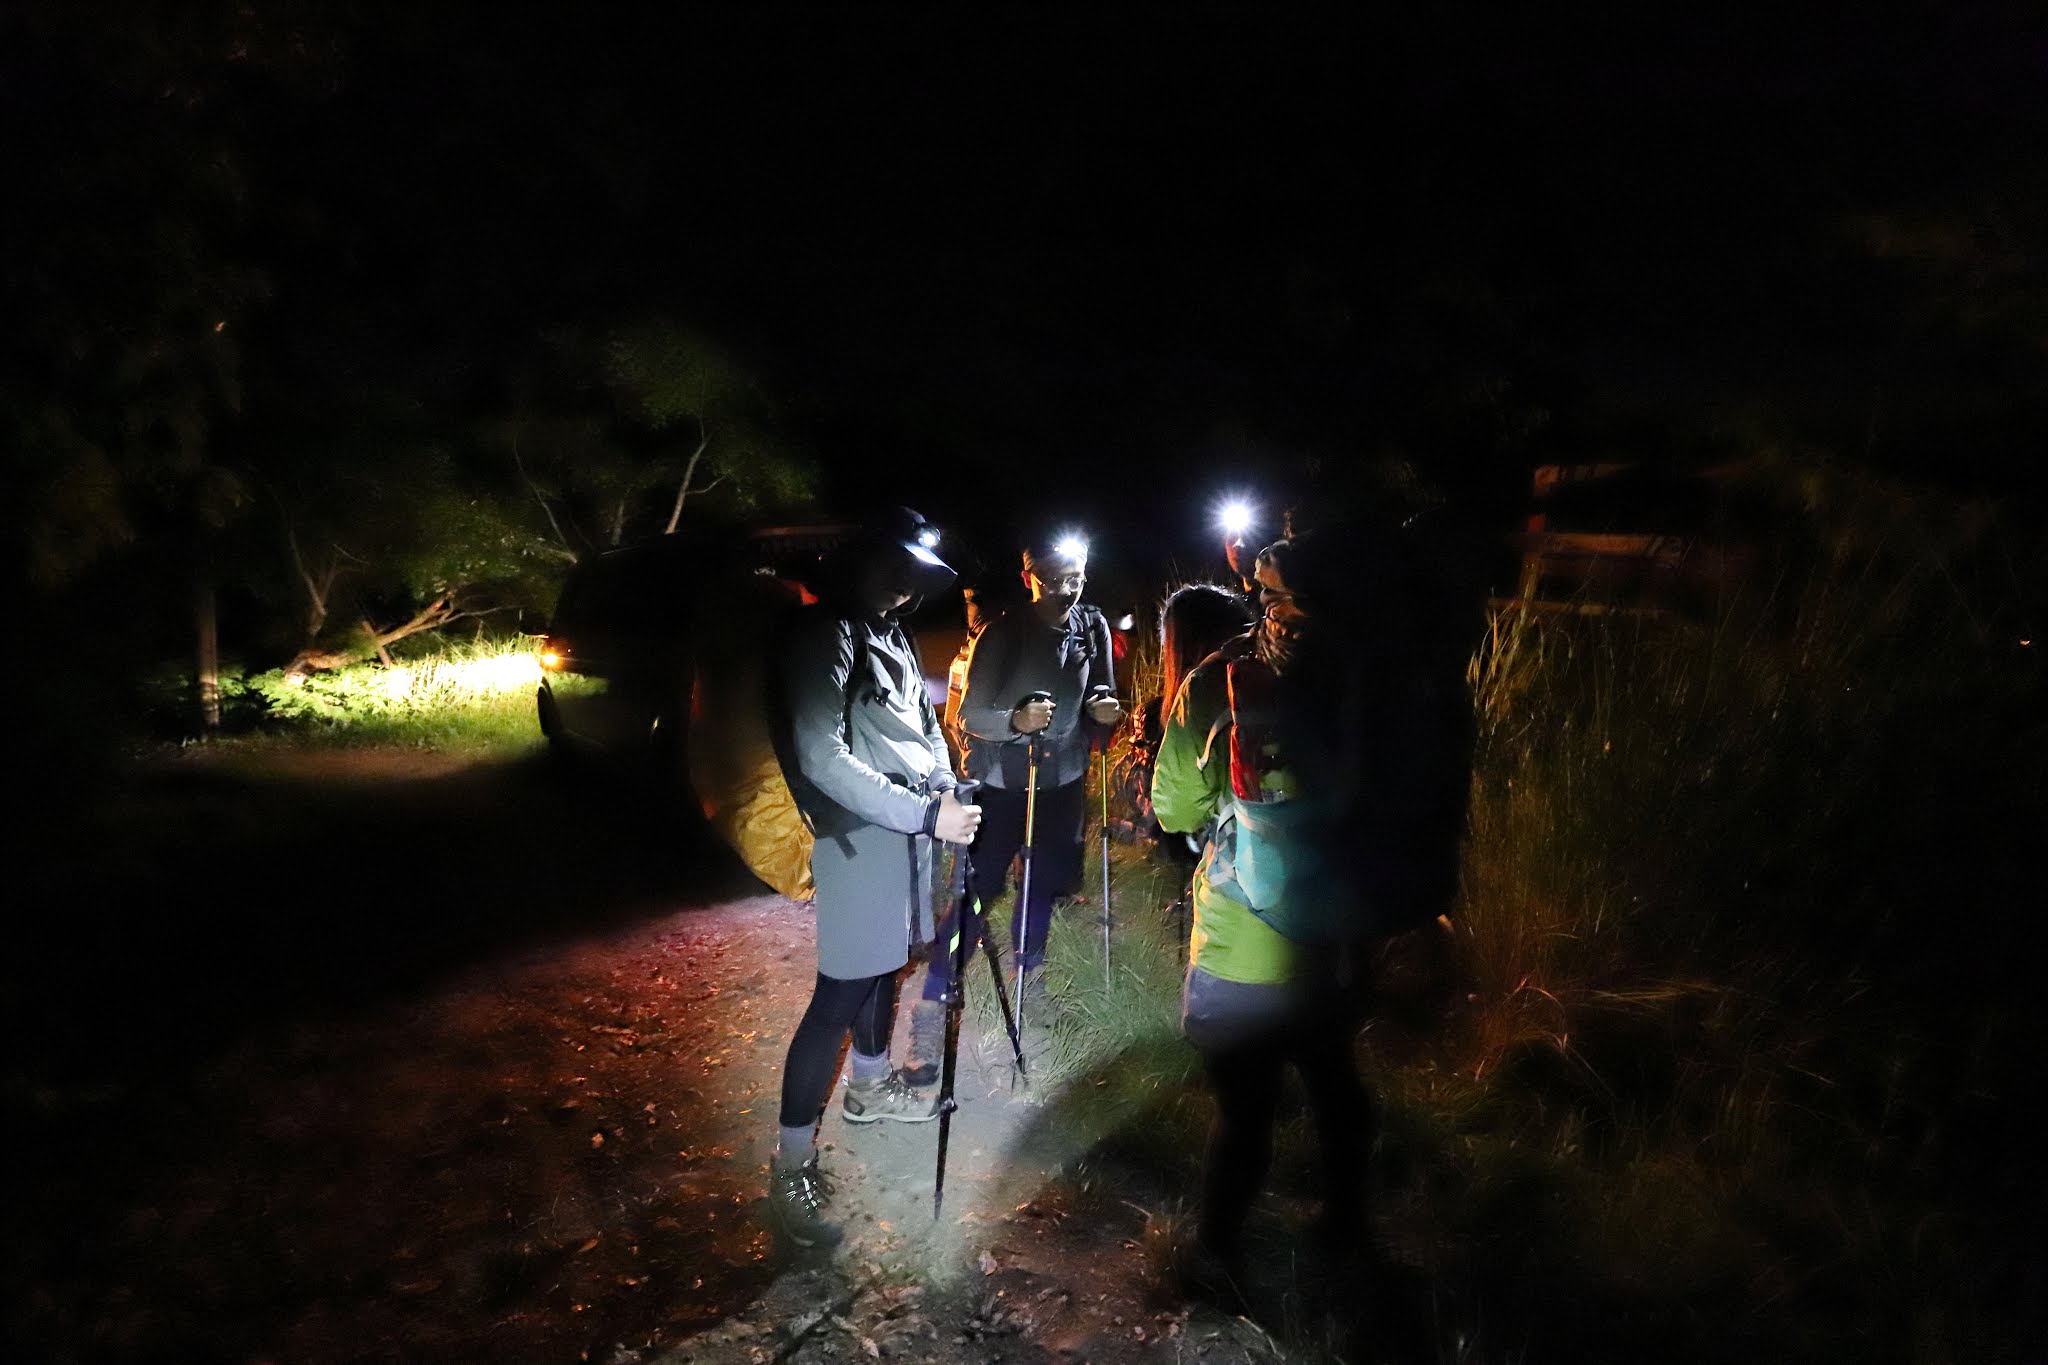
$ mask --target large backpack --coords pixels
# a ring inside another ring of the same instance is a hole
[[[805,591],[789,581],[762,574],[749,577],[700,625],[693,682],[689,750],[691,782],[708,823],[762,881],[792,899],[807,900],[815,894],[809,864],[816,831],[806,808],[821,809],[822,798],[804,801],[808,786],[788,754],[787,710],[780,681],[784,642],[805,613],[823,611]]]
[[[1330,689],[1313,735],[1284,723],[1280,679],[1254,652],[1249,635],[1227,645],[1217,656],[1226,669],[1229,705],[1212,729],[1199,763],[1215,762],[1219,741],[1226,745],[1228,773],[1215,841],[1231,851],[1226,875],[1238,897],[1275,930],[1300,943],[1395,935],[1417,928],[1447,910],[1455,882],[1469,771],[1461,721],[1469,712],[1463,694],[1406,660],[1347,661],[1348,676]]]
[[[1361,917],[1359,888],[1344,861],[1332,857],[1334,809],[1340,804],[1338,792],[1304,790],[1301,754],[1290,754],[1283,731],[1279,677],[1252,649],[1248,635],[1232,642],[1216,657],[1225,669],[1228,706],[1212,727],[1198,764],[1204,767],[1217,760],[1220,741],[1227,770],[1215,841],[1230,850],[1228,877],[1240,899],[1267,925],[1296,942],[1313,943],[1354,936]]]

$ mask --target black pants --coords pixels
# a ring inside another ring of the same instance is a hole
[[[791,1040],[785,1064],[779,1123],[786,1128],[814,1124],[820,1119],[839,1067],[840,1051],[850,1029],[855,1051],[871,1056],[885,1053],[889,1047],[897,998],[897,975],[893,973],[850,981],[819,974],[810,1003]]]
[[[1026,969],[1037,967],[1042,960],[1053,898],[1073,893],[1079,886],[1084,865],[1082,832],[1085,809],[1085,779],[1058,787],[1042,787],[1038,794],[1035,813],[1032,881],[1026,937],[1019,956]],[[1017,861],[1025,839],[1026,793],[986,787],[975,793],[984,815],[971,854],[984,906],[998,897],[1006,887],[1012,862]],[[957,907],[944,906],[922,993],[926,1000],[941,1000],[952,977],[953,963],[946,947],[953,937]],[[978,950],[982,923],[974,917],[966,928],[965,955]],[[1018,923],[1025,907],[1019,906],[1012,915],[1011,940],[1014,950],[1019,943]]]
[[[1234,1251],[1247,1214],[1265,1183],[1272,1155],[1272,1139],[1286,1067],[1292,1063],[1306,1087],[1322,1163],[1323,1218],[1334,1228],[1363,1230],[1369,1201],[1368,1163],[1377,1128],[1377,1108],[1358,1071],[1353,1049],[1355,1016],[1332,1013],[1259,1043],[1202,1054],[1217,1108],[1206,1155],[1201,1221],[1202,1237],[1222,1251]]]

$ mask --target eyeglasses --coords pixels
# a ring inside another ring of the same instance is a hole
[[[1073,588],[1077,590],[1085,585],[1085,573],[1075,573],[1057,577],[1049,577],[1035,573],[1032,576],[1035,582],[1046,588]]]

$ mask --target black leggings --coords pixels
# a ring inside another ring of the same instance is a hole
[[[839,1068],[841,1048],[850,1029],[855,1050],[866,1055],[884,1054],[889,1046],[897,1000],[897,974],[892,973],[846,981],[819,973],[810,1003],[791,1040],[784,1069],[780,1115],[781,1126],[794,1127],[818,1123]]]
[[[1251,1206],[1264,1185],[1271,1158],[1273,1132],[1286,1066],[1291,1062],[1301,1075],[1308,1097],[1322,1162],[1324,1216],[1333,1221],[1362,1223],[1368,1206],[1367,1166],[1376,1131],[1376,1108],[1353,1056],[1353,1030],[1334,1017],[1262,1043],[1202,1054],[1217,1107],[1204,1170],[1202,1227],[1205,1238],[1227,1249],[1235,1244]]]

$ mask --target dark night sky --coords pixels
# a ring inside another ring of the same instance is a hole
[[[371,185],[363,284],[488,331],[601,308],[676,307],[707,318],[808,395],[848,441],[926,458],[970,450],[1072,472],[1160,472],[1246,442],[1358,450],[1416,424],[1402,390],[1470,373],[1541,384],[1560,421],[1598,422],[1597,406],[1713,405],[1738,394],[1824,408],[1870,381],[1891,307],[1848,239],[1854,215],[1971,200],[2041,173],[2048,47],[1979,12],[1805,34],[1789,26],[1582,35],[1466,17],[1402,29],[1367,20],[1256,19],[1203,7],[1169,17],[947,21],[899,14],[667,19],[638,30],[588,18],[499,31],[444,22],[363,34],[342,99],[313,111],[311,175]]]
[[[1958,342],[1912,262],[1875,261],[1865,241],[1871,215],[1936,214],[1980,227],[2017,205],[2023,250],[1984,249],[2035,288],[2048,159],[2048,37],[2016,7],[1942,5],[1890,19],[1681,18],[1562,25],[1450,5],[1390,18],[1194,7],[1013,12],[675,7],[639,12],[363,4],[313,24],[332,56],[292,97],[251,99],[236,132],[254,150],[247,243],[270,283],[250,344],[260,352],[325,329],[350,370],[456,355],[479,372],[549,328],[666,313],[709,328],[770,377],[833,467],[833,497],[901,496],[960,523],[1059,512],[1105,527],[1146,518],[1189,527],[1216,492],[1303,466],[1401,454],[1462,497],[1504,509],[1538,461],[1713,454],[1748,439],[1811,445],[1993,491],[2026,486],[2048,418],[2039,344]]]

